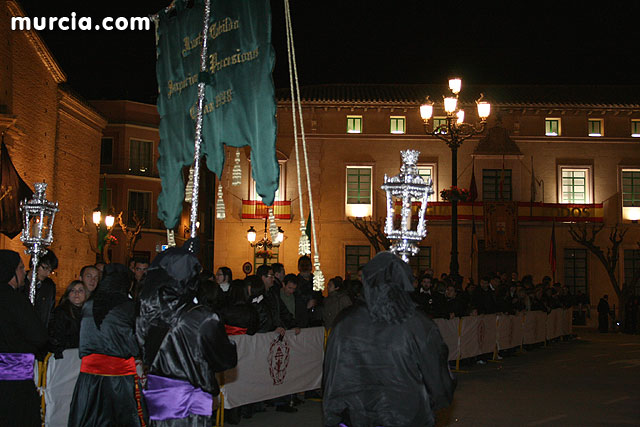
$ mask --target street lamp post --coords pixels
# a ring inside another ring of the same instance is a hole
[[[251,247],[256,248],[256,256],[263,258],[263,264],[266,264],[268,258],[272,258],[269,252],[273,247],[279,247],[284,239],[284,232],[281,227],[277,227],[277,236],[275,234],[273,242],[269,237],[269,233],[267,223],[268,218],[265,217],[264,233],[263,238],[256,242],[257,232],[252,225],[247,232],[247,239],[251,246]]]
[[[97,233],[97,248],[99,253],[100,259],[99,261],[104,261],[104,255],[105,245],[106,241],[110,239],[113,231],[113,227],[115,223],[115,217],[109,213],[103,218],[101,210],[99,207],[93,211],[92,216],[92,221],[96,227]],[[102,228],[103,224],[106,229]]]
[[[457,186],[457,151],[465,140],[483,132],[486,126],[486,122],[490,112],[490,103],[483,101],[483,94],[476,102],[480,123],[470,124],[464,122],[464,110],[459,108],[458,99],[462,83],[460,78],[453,78],[448,81],[451,94],[443,99],[444,108],[446,115],[446,121],[429,132],[428,125],[433,113],[433,105],[428,96],[425,103],[420,106],[420,113],[424,123],[424,130],[426,134],[431,135],[445,142],[451,150],[452,158],[452,186]],[[460,280],[459,271],[458,250],[457,208],[458,200],[455,196],[451,198],[451,245],[450,276],[455,283]]]

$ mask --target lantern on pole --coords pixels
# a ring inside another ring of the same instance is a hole
[[[46,191],[47,183],[34,183],[35,193],[32,199],[27,201],[26,199],[20,203],[20,209],[23,215],[23,228],[21,236],[21,240],[26,247],[25,254],[30,254],[32,258],[32,267],[31,282],[29,290],[29,297],[32,304],[34,304],[35,299],[37,268],[39,257],[47,252],[47,247],[53,242],[53,226],[56,212],[59,210],[57,202],[51,202],[46,199]]]
[[[425,214],[429,195],[433,193],[431,182],[426,182],[419,174],[416,164],[418,159],[419,151],[413,150],[401,151],[402,163],[400,174],[392,177],[384,176],[384,184],[380,187],[386,192],[387,212],[385,227],[385,234],[393,243],[390,249],[393,253],[399,254],[405,262],[409,263],[409,257],[417,254],[419,250],[416,244],[425,238],[427,233],[425,221]],[[414,204],[418,204],[417,209],[417,218],[413,218],[412,211]],[[398,203],[401,207],[399,219],[395,208]]]

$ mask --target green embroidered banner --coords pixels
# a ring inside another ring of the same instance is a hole
[[[201,150],[209,170],[220,176],[224,165],[224,144],[235,147],[250,145],[252,171],[258,193],[266,205],[272,205],[279,180],[279,169],[275,151],[276,129],[276,107],[273,82],[271,75],[275,59],[271,41],[271,17],[269,0],[211,0],[211,16],[208,29],[207,73],[200,74],[200,69],[204,0],[195,0],[192,8],[187,8],[187,0],[176,0],[174,11],[159,13],[157,28],[157,76],[159,88],[158,109],[161,118],[158,168],[162,182],[162,191],[158,199],[158,216],[168,228],[174,228],[180,217],[184,195],[182,168],[193,163],[197,106],[198,78],[206,81]]]

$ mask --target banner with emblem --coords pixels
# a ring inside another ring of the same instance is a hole
[[[279,168],[275,152],[276,132],[276,109],[274,85],[271,74],[275,61],[274,51],[271,45],[271,13],[269,0],[192,0],[175,0],[172,8],[159,12],[157,20],[157,64],[159,128],[160,137],[158,169],[162,184],[162,191],[158,198],[158,216],[168,228],[174,228],[180,216],[184,197],[183,167],[193,164],[199,83],[205,83],[201,151],[208,169],[221,177],[224,162],[224,145],[238,147],[249,145],[251,149],[251,168],[257,191],[266,205],[272,205],[279,180]],[[206,71],[201,72],[202,33],[205,1],[210,1],[211,9],[210,20],[207,24],[207,42]]]
[[[499,350],[512,348],[520,346],[522,344],[523,334],[523,314],[521,313],[515,315],[498,315],[497,323],[497,344]]]
[[[490,251],[517,251],[517,246],[518,214],[517,202],[484,202],[485,242],[485,250]]]
[[[461,318],[462,324],[460,338],[460,354],[461,358],[473,357],[479,354],[491,353],[495,350],[497,329],[496,324],[496,314],[490,315],[470,316]]]
[[[224,398],[224,407],[228,409],[281,396],[320,388],[321,384],[324,352],[324,327],[304,328],[297,336],[291,329],[282,338],[274,332],[251,335],[238,335],[229,337],[237,345],[238,362],[236,367],[223,373],[224,384],[221,388]]]

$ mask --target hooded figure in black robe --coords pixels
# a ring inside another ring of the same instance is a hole
[[[143,363],[148,366],[147,387],[144,393],[151,425],[158,426],[213,426],[212,398],[218,395],[220,390],[214,374],[236,366],[237,360],[236,347],[227,337],[224,324],[216,313],[206,306],[195,304],[194,299],[198,285],[198,277],[201,267],[195,255],[188,248],[197,253],[198,239],[189,239],[182,248],[174,247],[168,249],[156,257],[148,270],[145,286],[140,296],[140,313],[137,323],[136,333],[143,352]]]
[[[329,338],[325,357],[323,406],[325,426],[338,426],[341,422],[350,427],[431,426],[435,424],[434,411],[451,404],[455,383],[448,366],[448,350],[435,323],[416,310],[410,296],[413,290],[411,270],[407,264],[391,252],[380,252],[363,268],[364,301],[359,301],[339,314]]]
[[[28,427],[41,425],[40,410],[40,398],[36,389],[33,377],[34,354],[45,349],[47,341],[47,332],[27,298],[9,283],[19,286],[16,271],[21,262],[18,253],[10,250],[0,250],[0,426],[15,426]]]
[[[135,364],[134,358],[140,353],[134,332],[136,312],[134,302],[127,297],[129,281],[128,268],[120,264],[107,264],[104,270],[104,276],[91,299],[84,304],[81,324],[79,344],[79,354],[82,359],[81,371],[75,386],[70,410],[69,427],[106,426],[141,426],[141,421],[138,402],[136,399]]]

